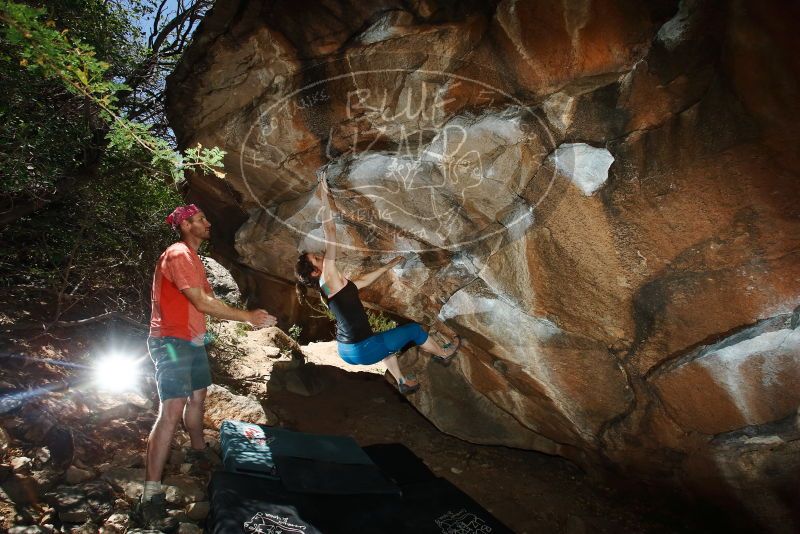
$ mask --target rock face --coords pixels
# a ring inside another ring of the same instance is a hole
[[[274,416],[269,416],[258,401],[253,397],[234,394],[224,387],[213,384],[208,387],[204,415],[204,427],[217,430],[225,419],[232,419],[261,424],[276,424]]]
[[[232,305],[237,305],[241,304],[241,295],[238,287],[235,281],[229,272],[220,264],[212,258],[204,256],[201,259],[205,267],[207,277],[217,298],[221,299]]]
[[[187,195],[203,206],[214,226],[214,249],[232,269],[246,297],[277,313],[286,326],[312,315],[292,298],[292,269],[298,251],[322,248],[315,173],[324,168],[342,215],[337,224],[344,268],[355,276],[403,252],[410,260],[361,293],[365,302],[440,330],[453,329],[468,339],[456,365],[441,369],[416,353],[402,361],[423,379],[424,389],[410,400],[442,430],[471,441],[529,448],[568,457],[587,466],[611,466],[658,482],[671,482],[725,499],[735,499],[775,529],[799,530],[797,477],[800,473],[798,406],[800,402],[800,200],[798,35],[787,21],[797,19],[798,7],[774,0],[755,5],[746,2],[589,0],[577,2],[324,1],[305,4],[220,0],[204,21],[168,85],[170,118],[181,146],[216,145],[226,150],[227,178],[192,176]]]

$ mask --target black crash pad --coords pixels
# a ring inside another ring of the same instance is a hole
[[[423,461],[404,445],[397,443],[389,443],[387,444],[376,444],[363,447],[364,451],[378,467],[383,474],[401,486],[435,479],[436,475],[429,469]]]
[[[265,532],[293,532],[277,525],[282,523],[307,533],[323,532],[333,534],[369,533],[404,534],[410,532],[421,534],[503,534],[512,532],[472,499],[446,480],[438,478],[403,486],[403,497],[384,495],[334,495],[304,494],[287,491],[280,481],[224,472],[215,472],[210,487],[211,512],[207,524],[211,534],[251,534],[259,530],[250,530],[248,526],[258,526]],[[271,531],[263,526],[275,526]]]
[[[327,534],[366,532],[392,532],[394,519],[393,512],[399,506],[400,498],[396,496],[374,495],[348,496],[293,493],[285,489],[280,481],[264,478],[220,471],[213,473],[209,488],[211,509],[207,522],[207,531],[211,534],[242,534],[290,532],[313,534],[320,532]],[[370,526],[364,531],[365,524]]]
[[[285,488],[290,491],[300,493],[313,493],[335,495],[350,495],[375,494],[400,495],[400,489],[396,484],[383,475],[377,466],[371,463],[367,465],[361,464],[346,464],[280,455],[275,457],[275,463],[277,470],[277,474]]]
[[[438,478],[433,480],[402,486],[403,496],[397,527],[393,532],[406,532],[440,534],[513,534],[513,532],[474,500],[445,479]]]

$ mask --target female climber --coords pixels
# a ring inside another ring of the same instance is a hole
[[[358,365],[370,365],[382,360],[398,384],[399,391],[404,394],[411,394],[419,388],[419,383],[403,374],[400,370],[396,353],[416,345],[433,356],[434,361],[448,366],[461,344],[460,336],[455,336],[455,343],[449,343],[443,347],[438,345],[418,323],[411,323],[373,335],[366,313],[358,295],[358,290],[369,285],[391,268],[403,261],[403,257],[398,257],[382,267],[351,281],[339,272],[335,262],[337,245],[335,224],[333,218],[336,208],[323,173],[318,190],[323,207],[323,230],[326,244],[324,254],[301,252],[296,264],[296,275],[299,281],[298,296],[302,299],[303,291],[299,284],[317,289],[336,319],[336,334],[339,356],[348,363]]]

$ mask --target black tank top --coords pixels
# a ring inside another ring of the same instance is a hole
[[[358,295],[358,289],[352,281],[348,280],[346,285],[329,299],[323,295],[336,319],[336,340],[342,343],[353,344],[363,340],[373,335],[366,313]]]

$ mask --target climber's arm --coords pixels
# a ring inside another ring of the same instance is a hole
[[[323,232],[325,240],[325,260],[333,263],[336,258],[337,241],[336,234],[336,227],[334,219],[338,211],[329,189],[324,171],[320,180],[318,189],[322,206],[321,216]]]
[[[329,295],[336,294],[346,283],[346,279],[340,272],[335,262],[336,258],[337,245],[335,217],[338,212],[336,206],[329,189],[324,171],[320,174],[320,179],[318,191],[322,205],[322,209],[321,213],[323,232],[326,244],[322,270],[322,278],[325,284],[323,290]]]
[[[392,260],[392,261],[378,269],[363,275],[353,280],[354,283],[358,289],[360,289],[369,285],[390,269],[405,260],[402,256],[398,256]]]

